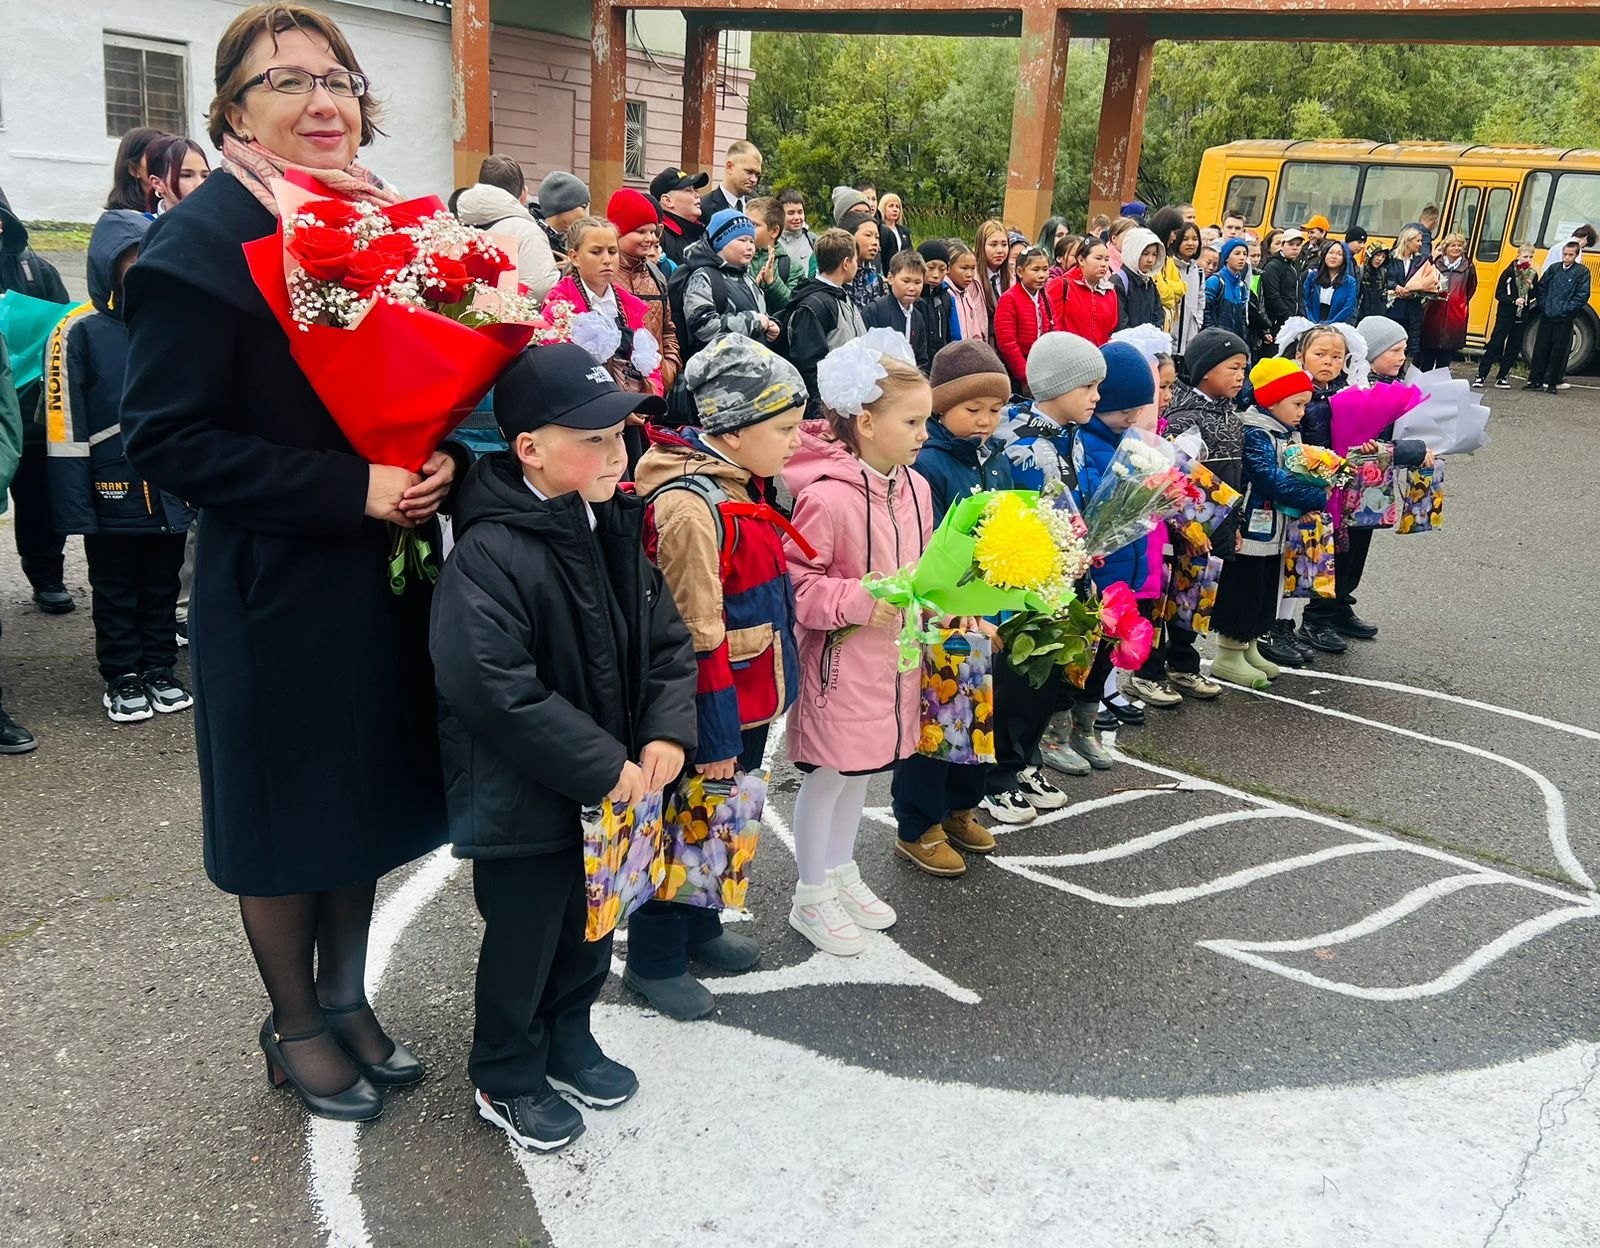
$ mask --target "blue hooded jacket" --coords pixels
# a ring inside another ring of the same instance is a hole
[[[931,489],[933,505],[933,522],[936,527],[950,506],[958,499],[975,492],[1013,488],[1011,465],[998,439],[992,437],[982,442],[969,438],[956,438],[937,416],[928,423],[928,438],[919,452],[914,467],[927,481]]]
[[[1249,246],[1244,239],[1230,239],[1220,247],[1221,265],[1217,273],[1205,282],[1205,305],[1203,323],[1206,328],[1218,327],[1229,330],[1249,340],[1250,271],[1248,267],[1236,276],[1226,265],[1232,252]]]
[[[1357,319],[1359,280],[1352,269],[1352,257],[1349,247],[1343,242],[1331,241],[1323,253],[1338,247],[1344,254],[1344,265],[1334,286],[1332,300],[1326,312],[1322,309],[1318,279],[1320,268],[1307,273],[1303,285],[1303,303],[1306,317],[1314,322],[1326,324],[1340,322],[1355,324]]]

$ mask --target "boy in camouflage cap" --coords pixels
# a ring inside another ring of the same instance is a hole
[[[760,767],[770,723],[784,714],[799,687],[793,591],[786,569],[784,535],[809,553],[810,547],[766,498],[767,480],[777,477],[799,446],[799,428],[808,394],[796,368],[743,334],[718,336],[690,360],[683,375],[702,421],[702,427],[651,431],[652,444],[635,469],[636,493],[649,504],[645,541],[691,633],[698,663],[696,770],[708,780],[725,780]],[[714,996],[688,972],[691,958],[728,972],[748,970],[759,960],[759,947],[752,938],[722,927],[715,910],[652,900],[632,915],[625,983],[665,1016],[685,1020],[702,1017],[714,1008]]]

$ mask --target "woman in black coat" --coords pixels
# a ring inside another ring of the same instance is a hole
[[[380,201],[398,198],[352,162],[358,145],[374,134],[363,77],[343,35],[326,15],[291,5],[275,31],[266,24],[286,6],[257,5],[239,15],[221,38],[210,130],[225,159],[220,171],[153,226],[128,281],[129,369],[122,415],[128,453],[141,472],[200,508],[191,640],[207,873],[220,888],[238,895],[245,929],[273,1007],[260,1036],[274,1084],[290,1083],[314,1114],[363,1121],[382,1112],[380,1087],[421,1079],[421,1064],[387,1036],[367,1005],[362,984],[376,879],[444,842],[446,830],[428,639],[429,593],[415,582],[396,597],[387,580],[388,524],[430,524],[458,469],[451,454],[435,453],[420,476],[357,456],[290,355],[289,344],[248,274],[240,244],[275,232],[265,178],[293,163],[339,192]]]

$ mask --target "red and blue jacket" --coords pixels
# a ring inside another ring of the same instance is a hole
[[[651,427],[651,444],[635,469],[636,492],[650,505],[644,540],[692,634],[699,667],[697,702],[699,736],[696,757],[705,764],[739,756],[742,730],[768,724],[786,712],[798,688],[795,604],[782,541],[785,534],[802,546],[805,541],[767,500],[763,487],[749,472],[711,450],[696,429],[666,430]]]

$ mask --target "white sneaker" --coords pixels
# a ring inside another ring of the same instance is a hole
[[[1018,774],[1018,787],[1027,802],[1037,810],[1054,810],[1065,806],[1069,800],[1066,794],[1045,778],[1040,768],[1026,768]]]
[[[1009,825],[1025,825],[1033,822],[1037,816],[1037,810],[1029,801],[1021,788],[1017,787],[1001,793],[986,796],[981,803],[981,808],[994,818]]]
[[[855,956],[862,952],[865,942],[861,930],[842,907],[832,883],[819,886],[797,885],[789,919],[789,924],[820,950],[838,956]]]
[[[835,890],[838,904],[859,929],[879,931],[892,927],[897,920],[897,914],[890,906],[875,894],[862,878],[856,863],[850,862],[828,871],[827,878]]]
[[[1124,676],[1125,687],[1146,704],[1165,709],[1180,705],[1183,700],[1182,695],[1166,681],[1153,681],[1134,676]]]

